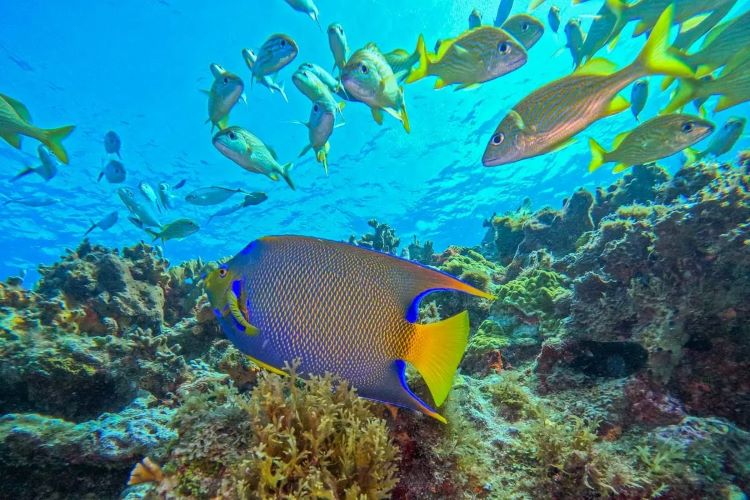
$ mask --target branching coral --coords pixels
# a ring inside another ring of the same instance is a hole
[[[301,380],[296,373],[294,365],[286,378],[271,374],[263,374],[249,397],[238,394],[236,390],[220,381],[209,381],[207,393],[200,389],[190,392],[175,419],[181,436],[173,450],[170,464],[164,469],[168,476],[165,481],[180,493],[204,496],[220,495],[243,498],[270,497],[323,498],[385,498],[396,484],[397,448],[391,443],[384,421],[373,416],[369,403],[359,397],[349,385],[330,376]]]

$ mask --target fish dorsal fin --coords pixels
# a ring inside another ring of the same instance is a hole
[[[517,111],[513,109],[509,111],[508,116],[509,117],[513,120],[519,130],[523,130],[526,128],[525,125],[523,118]]]
[[[597,75],[602,76],[614,73],[617,69],[616,65],[612,62],[603,58],[592,58],[586,63],[578,68],[573,74],[578,75]]]
[[[19,101],[8,96],[0,93],[0,98],[4,99],[23,120],[31,124],[31,117],[30,113],[24,104]]]
[[[630,133],[630,131],[626,131],[621,133],[616,136],[615,137],[612,144],[612,150],[613,150],[617,149],[624,140]]]
[[[388,55],[390,55],[402,57],[407,56],[410,54],[404,49],[399,48],[394,50]]]
[[[370,50],[379,50],[375,42],[368,42],[364,47],[365,49]]]

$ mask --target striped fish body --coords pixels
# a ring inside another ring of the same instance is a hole
[[[723,66],[728,62],[742,49],[750,46],[750,10],[740,16],[718,26],[708,35],[700,50],[685,57],[685,61],[694,69],[700,69],[697,76],[702,76],[709,73],[714,69]]]
[[[401,109],[403,105],[403,94],[392,69],[382,54],[374,44],[369,44],[364,48],[358,50],[352,54],[343,71],[343,79],[346,90],[356,98],[372,107],[380,108]],[[363,65],[370,76],[366,79],[361,77]]]
[[[629,106],[626,100],[616,95],[618,92],[643,75],[643,71],[634,65],[608,76],[583,74],[565,77],[549,84],[535,91],[513,108],[514,113],[509,114],[497,128],[506,131],[505,136],[515,134],[517,144],[522,152],[524,158],[534,157],[554,150],[562,146],[577,134],[599,119],[622,111]],[[523,125],[517,121],[519,116]]]
[[[524,65],[528,59],[524,47],[503,29],[490,26],[481,26],[466,32],[458,37],[442,42],[437,54],[431,59],[427,70],[428,74],[436,76],[443,82],[440,86],[456,83],[468,85],[485,82],[506,74]]]
[[[528,14],[518,14],[510,17],[503,25],[502,29],[519,41],[527,51],[536,44],[544,32],[544,25],[536,18]]]
[[[296,56],[298,52],[298,48],[296,42],[289,36],[282,34],[274,34],[265,42],[258,51],[256,60],[251,70],[254,76],[259,79],[267,75],[272,75],[290,63]]]
[[[412,363],[422,373],[438,406],[444,400],[468,337],[468,325],[465,313],[439,323],[421,325],[416,323],[416,307],[422,295],[433,289],[459,290],[485,298],[489,295],[443,273],[388,255],[342,243],[297,236],[264,237],[252,243],[238,255],[207,278],[207,291],[223,330],[236,346],[268,369],[279,371],[288,361],[300,360],[300,372],[313,374],[334,373],[350,381],[362,396],[418,410],[440,419],[438,415],[409,390],[404,378],[404,362]],[[436,382],[429,369],[437,363],[444,373],[442,389],[436,392]],[[449,356],[445,348],[452,345]]]
[[[737,0],[643,0],[639,2],[625,7],[624,12],[623,19],[626,23],[632,21],[639,21],[634,30],[634,36],[637,36],[650,30],[654,25],[663,11],[671,5],[674,5],[674,23],[682,23],[698,15],[710,12],[715,9],[720,8]]]
[[[615,168],[615,172],[619,172],[630,166],[649,163],[672,155],[696,143],[711,134],[715,128],[713,123],[696,116],[684,114],[669,114],[655,117],[643,123],[628,133],[621,135],[615,142],[617,148],[610,152],[602,152],[601,157],[602,163],[613,162],[618,164]],[[594,170],[597,166],[589,170]]]

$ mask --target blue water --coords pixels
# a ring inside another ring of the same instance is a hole
[[[109,246],[131,245],[147,236],[127,221],[127,212],[115,192],[118,185],[95,182],[105,156],[102,140],[107,130],[115,130],[123,140],[122,157],[128,171],[127,184],[135,189],[140,181],[173,183],[188,179],[180,195],[202,186],[219,185],[268,192],[268,202],[207,223],[208,216],[221,207],[196,207],[181,201],[164,221],[190,216],[202,226],[192,237],[167,243],[163,252],[173,263],[198,256],[211,259],[236,253],[249,241],[265,234],[305,234],[343,240],[368,231],[367,220],[374,217],[395,227],[404,243],[413,236],[433,240],[438,251],[450,244],[475,245],[483,238],[482,220],[494,213],[514,209],[529,195],[534,206],[557,205],[577,187],[607,186],[618,177],[606,168],[587,174],[589,135],[608,147],[615,135],[637,125],[629,111],[598,122],[580,135],[577,143],[562,151],[501,167],[483,168],[480,157],[494,128],[513,105],[532,90],[572,71],[569,51],[557,51],[565,43],[562,27],[557,37],[548,27],[541,41],[529,51],[529,62],[522,68],[472,91],[434,90],[432,77],[405,87],[405,96],[413,132],[406,134],[399,123],[387,116],[383,125],[378,127],[366,106],[349,102],[344,112],[346,124],[332,136],[328,178],[310,154],[298,160],[297,156],[307,141],[307,129],[290,122],[307,119],[311,104],[290,82],[297,65],[308,60],[330,69],[332,60],[326,36],[308,16],[292,11],[283,0],[228,2],[134,0],[114,2],[0,2],[0,91],[25,103],[39,127],[78,126],[65,143],[72,159],[51,182],[32,175],[12,185],[7,181],[24,166],[35,162],[36,141],[26,138],[21,152],[0,141],[0,193],[18,195],[42,194],[62,199],[55,206],[36,208],[14,205],[4,208],[0,223],[0,278],[26,271],[33,281],[37,264],[53,262],[67,248],[75,248],[90,223],[118,208],[121,221],[109,231],[93,231],[90,240]],[[373,40],[384,52],[400,47],[412,51],[421,32],[431,47],[436,39],[454,36],[466,29],[468,14],[474,6],[483,11],[485,24],[493,19],[498,1],[385,0],[353,2],[318,0],[322,26],[338,21],[344,26],[352,51]],[[211,85],[210,63],[216,62],[245,79],[248,104],[237,103],[230,122],[247,128],[276,149],[282,162],[295,161],[293,176],[298,190],[247,172],[221,155],[212,145],[203,90]],[[271,33],[289,33],[301,46],[297,59],[279,74],[289,94],[289,104],[257,84],[250,90],[250,75],[241,57],[241,48],[258,48]],[[622,65],[631,62],[645,38],[630,39],[634,24],[630,24],[613,53],[599,53]],[[595,13],[600,1],[571,6],[565,1],[547,1],[536,13],[546,23],[547,8],[554,3],[563,8],[562,25],[571,17]],[[650,101],[641,119],[653,116],[669,99],[652,83]],[[712,116],[719,125],[732,115],[747,116],[750,106],[742,105]],[[744,136],[726,159],[750,144]],[[528,2],[516,1],[513,14],[525,11]],[[740,1],[731,15],[748,8],[749,1]],[[661,163],[678,169],[679,157]]]

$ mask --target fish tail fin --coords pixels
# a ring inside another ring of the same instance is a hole
[[[224,115],[215,125],[220,129],[218,130],[223,130],[227,128],[228,127],[229,119],[229,115]]]
[[[92,223],[94,222],[90,223],[92,224],[89,228],[84,234],[83,236],[85,237],[86,236],[90,233],[97,227],[96,223]]]
[[[415,333],[408,351],[405,356],[405,360],[417,368],[427,385],[436,406],[441,406],[450,391],[455,373],[462,358],[468,343],[469,331],[469,318],[467,310],[439,322],[414,325]]]
[[[703,158],[704,155],[700,152],[692,148],[686,148],[683,152],[685,159],[685,164],[691,164]]]
[[[589,172],[593,172],[603,165],[606,161],[607,152],[594,138],[589,138],[589,144],[591,152],[592,157],[588,168]]]
[[[426,77],[429,73],[430,60],[429,59],[423,35],[420,33],[418,40],[416,50],[419,56],[418,66],[412,69],[405,80],[405,83],[412,83]]]
[[[152,237],[152,242],[155,241],[160,238],[160,234],[153,230],[149,228],[145,228],[144,231]]]
[[[671,5],[661,14],[637,59],[636,63],[644,73],[666,75],[683,78],[689,78],[694,76],[692,69],[684,62],[676,56],[670,45],[669,36],[673,18],[674,4]]]
[[[302,150],[298,156],[298,157],[302,157],[304,155],[311,149],[312,145],[311,144],[307,144]]]
[[[10,182],[14,182],[21,178],[34,172],[34,168],[32,167],[26,167],[22,170],[10,180]]]
[[[410,133],[411,127],[410,129],[410,124],[403,96],[403,87],[401,87],[402,100],[401,105],[400,118],[402,122],[404,128],[407,133]]]
[[[683,79],[673,94],[672,98],[668,105],[659,114],[668,114],[674,112],[683,107],[688,103],[698,98],[704,97],[705,82],[700,80],[688,79]]]
[[[328,166],[327,155],[330,149],[330,145],[327,141],[324,146],[321,150],[316,153],[316,159],[323,165],[326,177],[328,175]]]
[[[68,165],[69,160],[67,153],[62,144],[62,140],[66,138],[76,127],[71,125],[54,129],[48,129],[44,131],[43,135],[40,139],[53,153],[59,160]]]
[[[296,190],[294,184],[290,176],[290,171],[293,167],[293,163],[289,162],[282,166],[280,172],[279,172],[282,177],[287,183],[292,190]]]
[[[288,98],[285,91],[284,83],[283,82],[278,84],[278,88],[279,92],[284,100],[284,101],[288,103]]]

